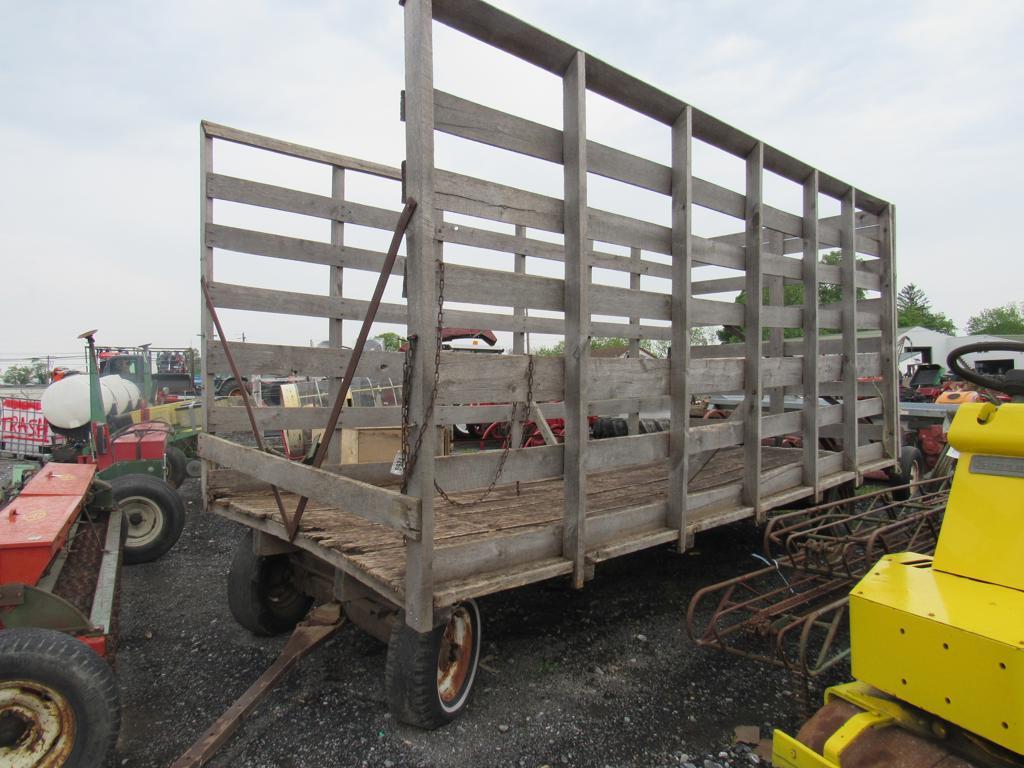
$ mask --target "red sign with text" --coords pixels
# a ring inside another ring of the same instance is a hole
[[[55,440],[47,422],[43,415],[40,401],[36,400],[13,398],[0,399],[0,450],[22,454],[40,454],[43,448],[54,444]]]

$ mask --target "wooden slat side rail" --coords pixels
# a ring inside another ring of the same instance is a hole
[[[513,16],[479,0],[434,0],[433,19],[559,76],[563,74],[578,49],[551,35],[544,32]],[[685,107],[686,103],[594,57],[587,57],[587,89],[671,127]],[[693,114],[694,137],[740,157],[747,157],[757,142],[745,133],[694,107]],[[764,147],[765,169],[801,184],[813,168],[774,147]],[[823,173],[820,180],[821,191],[838,199],[851,185]],[[880,199],[857,190],[863,209],[879,212],[883,204]]]
[[[294,372],[302,375],[335,377],[343,372],[351,355],[351,350],[255,343],[251,342],[238,342],[231,345],[237,365],[243,374],[277,374],[286,375]],[[377,381],[391,377],[397,385],[401,384],[404,354],[397,352],[364,352],[357,375],[373,377]],[[215,370],[222,370],[225,363],[223,351],[211,350],[210,360]]]
[[[462,138],[556,163],[562,164],[562,136],[559,130],[440,91],[435,91],[435,113],[437,130]],[[588,140],[587,147],[591,173],[666,195],[671,195],[672,169],[656,162]],[[692,183],[694,195],[693,204],[742,219],[744,215],[743,195],[704,179],[694,178]],[[798,238],[803,236],[802,217],[765,205],[765,226]],[[838,223],[830,220],[824,226],[824,246],[840,246]],[[877,253],[878,242],[862,235],[859,245],[864,253]]]
[[[330,197],[210,172],[208,176],[207,187],[209,195],[216,199],[313,217],[344,222],[394,232],[400,213],[384,208],[351,202],[338,202]]]
[[[347,169],[379,177],[400,180],[402,171],[398,168],[309,147],[202,120],[201,127],[205,136],[266,150],[279,154],[332,166],[342,169]]]
[[[231,442],[213,435],[201,434],[199,438],[199,456],[224,468],[234,469],[290,492],[306,496],[325,505],[336,506],[344,511],[399,531],[411,539],[419,539],[421,531],[420,503],[418,499],[361,482]]]
[[[745,342],[727,344],[700,346],[694,346],[691,351],[692,357],[698,359],[717,358],[742,357],[745,353],[746,346]],[[842,335],[836,334],[819,336],[818,346],[820,354],[842,354]],[[880,337],[865,337],[859,340],[858,350],[863,353],[878,353],[880,346]],[[784,355],[789,356],[795,356],[802,355],[805,342],[801,339],[787,339],[784,343]],[[763,347],[763,353],[767,352],[767,343]]]

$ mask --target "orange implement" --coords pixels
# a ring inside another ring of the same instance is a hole
[[[18,497],[0,510],[0,583],[19,583],[35,585],[46,571],[51,561],[64,545],[69,531],[79,512],[96,471],[95,465],[54,464],[46,467],[30,479]]]

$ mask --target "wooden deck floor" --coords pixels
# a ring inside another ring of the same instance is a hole
[[[484,501],[479,498],[483,491],[466,491],[451,495],[453,504],[438,496],[435,500],[435,562],[444,561],[445,548],[561,524],[563,504],[563,485],[560,479],[497,487]],[[299,534],[304,540],[341,555],[348,564],[397,595],[404,595],[405,546],[402,535],[395,531],[340,510],[310,502],[302,520]],[[591,473],[588,477],[588,519],[619,510],[666,500],[668,462]],[[690,493],[737,483],[743,476],[742,448],[720,450],[690,481]],[[214,505],[237,519],[252,518],[256,521],[279,521],[278,508],[268,492],[233,495],[217,499]],[[801,450],[764,447],[762,461],[765,472],[800,462]],[[297,500],[294,495],[284,494],[286,509],[293,510]],[[724,513],[721,508],[696,513],[696,518]]]

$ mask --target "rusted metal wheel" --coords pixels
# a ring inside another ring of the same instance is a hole
[[[26,628],[0,631],[0,765],[16,768],[49,768],[53,766],[96,766],[104,764],[117,736],[120,723],[120,706],[116,681],[108,664],[83,644],[69,635],[49,629]]]
[[[429,729],[440,727],[457,717],[469,701],[479,661],[481,633],[480,615],[475,601],[467,600],[455,606],[447,620],[429,633],[417,633],[405,624],[401,617],[392,630],[386,668],[385,685],[389,707],[393,716],[406,723]]]

